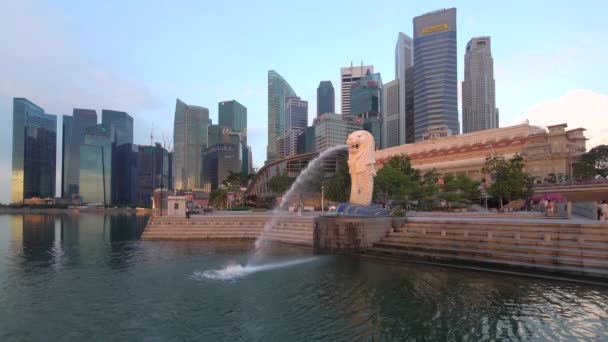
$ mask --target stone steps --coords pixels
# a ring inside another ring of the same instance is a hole
[[[386,237],[382,242],[377,244],[378,246],[382,245],[389,246],[393,248],[402,248],[406,249],[411,248],[436,248],[439,250],[447,248],[456,248],[463,251],[485,251],[495,253],[520,253],[532,256],[536,255],[547,256],[545,255],[554,256],[579,257],[601,259],[608,261],[608,250],[591,250],[581,247],[571,248],[567,248],[555,246],[539,246],[504,244],[477,242],[465,242],[441,241],[435,240],[431,241],[409,240],[394,240]]]
[[[393,257],[416,258],[461,263],[491,264],[507,266],[538,268],[560,272],[566,272],[596,276],[608,277],[608,229],[595,224],[579,224],[557,221],[553,222],[505,221],[446,219],[409,219],[374,245],[367,253]]]
[[[150,219],[142,236],[143,240],[192,240],[215,239],[256,239],[263,233],[265,226],[272,218],[268,216],[264,217],[220,216],[212,217],[206,216],[187,219],[166,217]],[[268,241],[311,246],[313,240],[312,236],[314,228],[314,218],[292,217],[280,217],[273,222],[273,226],[269,232],[265,232],[264,236]]]
[[[522,246],[530,246],[530,248],[546,247],[583,249],[603,251],[608,255],[608,244],[600,242],[594,242],[584,241],[584,244],[579,241],[574,241],[554,240],[546,241],[543,239],[528,239],[520,238],[519,240],[513,241],[512,237],[504,238],[495,237],[489,240],[485,235],[477,238],[473,236],[453,236],[449,234],[445,236],[437,236],[407,233],[403,234],[392,233],[383,240],[389,242],[420,243],[432,243],[435,241],[443,241],[452,242],[456,244],[473,244],[477,245],[482,244],[500,244]]]
[[[473,259],[469,256],[451,255],[443,255],[431,252],[427,252],[389,248],[374,247],[368,250],[368,254],[379,256],[385,256],[400,259],[412,259],[438,261],[445,261],[451,263],[456,262],[468,264],[472,263],[477,264],[483,264],[493,266],[502,269],[506,267],[512,267],[538,270],[548,272],[556,272],[577,275],[596,277],[608,279],[608,269],[588,266],[582,267],[558,265],[547,265],[530,262],[524,262],[512,260],[508,262],[502,259],[491,258],[485,257],[477,259]]]

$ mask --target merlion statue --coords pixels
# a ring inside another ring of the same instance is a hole
[[[351,186],[350,203],[365,206],[370,206],[372,198],[373,188],[373,177],[376,175],[374,150],[375,144],[374,137],[368,131],[362,130],[352,132],[348,137],[347,144],[349,147],[349,156],[348,160],[349,172],[351,176]]]

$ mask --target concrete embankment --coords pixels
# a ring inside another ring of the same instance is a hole
[[[274,219],[270,215],[264,214],[249,215],[235,214],[228,215],[194,216],[190,219],[170,217],[155,217],[150,219],[142,236],[142,240],[192,240],[215,239],[255,239],[261,235],[267,222],[273,223],[269,230],[264,233],[265,239],[269,241],[286,243],[299,245],[312,246],[314,222],[314,216],[280,216]]]
[[[401,225],[365,252],[372,255],[463,264],[471,264],[539,270],[540,271],[600,278],[608,281],[608,225],[575,223],[564,220],[512,220],[457,218],[450,219],[440,218],[409,218]]]

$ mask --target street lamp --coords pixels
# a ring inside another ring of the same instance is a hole
[[[321,211],[323,214],[324,210],[324,184],[322,184],[321,187]]]

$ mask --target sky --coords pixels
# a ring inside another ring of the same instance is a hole
[[[274,69],[287,80],[299,96],[309,101],[309,122],[316,116],[316,88],[321,80],[331,80],[336,90],[336,109],[339,110],[339,68],[352,64],[373,64],[385,83],[394,79],[394,50],[399,31],[412,36],[413,17],[441,8],[457,7],[458,71],[459,84],[464,74],[464,51],[469,38],[491,35],[497,106],[500,110],[500,126],[508,126],[528,120],[533,124],[542,126],[566,122],[570,128],[585,127],[589,147],[608,142],[608,53],[606,16],[608,5],[607,1],[376,1],[180,1],[156,0],[136,1],[4,0],[0,14],[0,143],[0,202],[7,203],[10,197],[12,126],[12,97],[26,97],[50,113],[70,116],[74,107],[96,109],[100,120],[101,108],[126,111],[133,116],[135,144],[148,144],[153,130],[155,141],[171,143],[176,97],[190,104],[208,107],[213,122],[217,123],[218,102],[235,99],[248,108],[248,141],[253,146],[253,166],[263,166],[267,141],[267,72]],[[59,117],[57,175],[61,175],[61,121]]]

